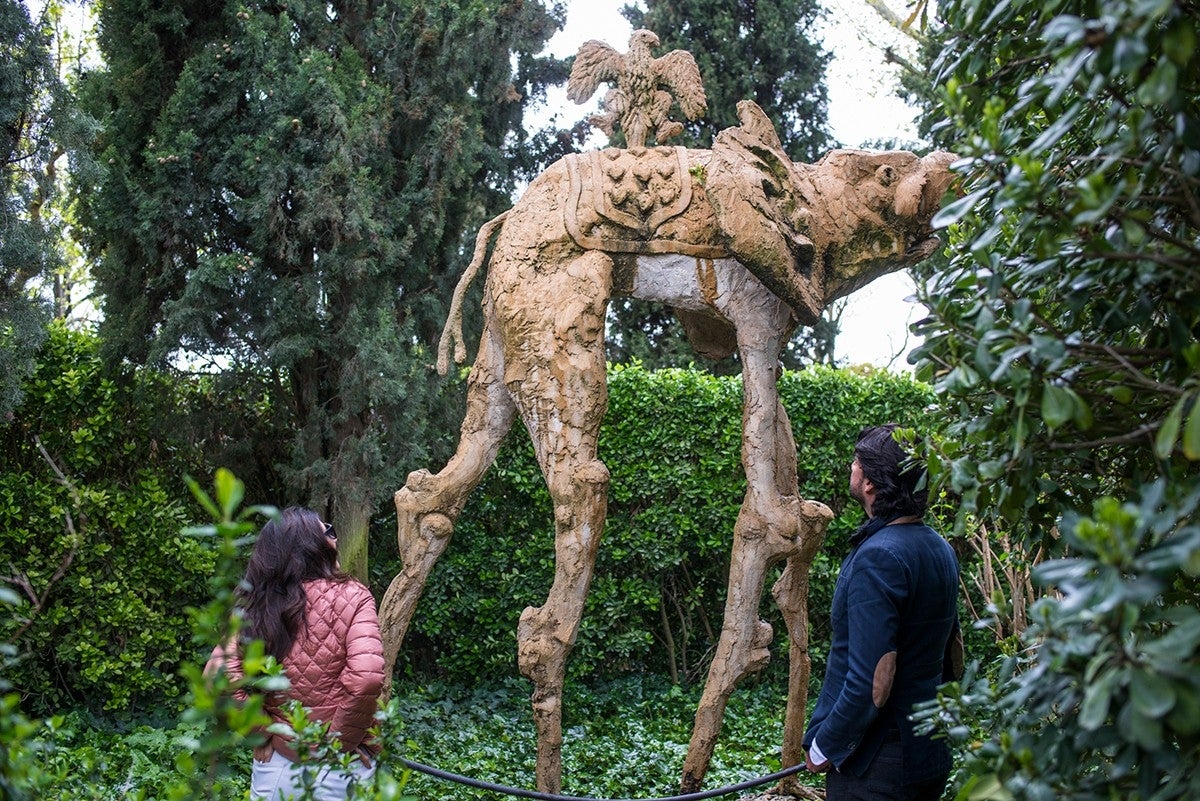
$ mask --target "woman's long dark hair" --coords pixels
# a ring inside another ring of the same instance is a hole
[[[278,519],[270,521],[260,531],[248,563],[243,584],[238,591],[244,613],[246,639],[263,639],[266,653],[282,660],[287,654],[305,622],[306,596],[302,582],[318,578],[349,579],[338,569],[336,547],[326,534],[327,526],[314,511],[298,507],[288,507]]]

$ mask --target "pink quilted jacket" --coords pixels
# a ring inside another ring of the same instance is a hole
[[[281,706],[294,698],[310,711],[310,719],[331,723],[330,731],[338,734],[344,751],[359,750],[360,746],[371,754],[378,753],[378,747],[366,734],[372,724],[383,682],[383,660],[379,626],[374,600],[369,590],[359,582],[351,580],[340,583],[329,579],[316,579],[305,583],[307,630],[302,629],[281,664],[291,685],[289,690],[269,695],[263,707],[275,722],[286,722]],[[205,668],[206,673],[223,663],[231,680],[243,676],[240,653],[217,646]],[[297,757],[287,738],[272,733],[269,745],[293,761]]]

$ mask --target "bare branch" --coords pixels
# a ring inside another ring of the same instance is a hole
[[[81,539],[76,529],[73,517],[69,510],[64,510],[64,517],[71,544],[70,549],[39,595],[34,589],[26,574],[18,571],[12,566],[14,575],[10,580],[25,590],[33,606],[32,613],[12,636],[14,641],[20,638],[32,625],[37,615],[45,606],[52,588],[68,571],[80,547]],[[78,511],[82,505],[80,495],[73,484],[46,449],[39,436],[35,434],[34,441],[39,451],[54,472],[59,482],[70,494],[74,508]]]
[[[925,0],[921,0],[908,20],[903,20],[896,14],[881,0],[866,0],[867,4],[873,9],[891,26],[919,42],[924,40],[923,35],[918,32],[912,24],[925,4]]]
[[[1051,450],[1071,451],[1089,449],[1105,446],[1130,444],[1154,433],[1160,426],[1159,422],[1145,424],[1128,433],[1121,435],[1081,442],[1056,442],[1048,444]]]

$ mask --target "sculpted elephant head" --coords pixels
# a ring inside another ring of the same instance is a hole
[[[848,294],[884,274],[915,264],[933,253],[939,243],[929,224],[955,177],[949,168],[956,155],[940,151],[921,157],[906,151],[833,150],[814,164],[793,163],[784,152],[772,124],[756,103],[742,100],[738,107],[740,126],[722,131],[714,142],[705,188],[726,248],[793,309],[799,322],[812,325],[829,302]]]

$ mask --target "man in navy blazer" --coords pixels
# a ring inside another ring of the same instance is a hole
[[[937,686],[962,675],[962,639],[957,616],[958,563],[949,543],[921,521],[927,505],[923,466],[912,461],[894,437],[895,424],[866,428],[859,434],[850,476],[850,495],[862,504],[868,519],[851,538],[851,550],[841,565],[831,609],[832,642],[822,689],[803,741],[810,771],[827,772],[827,801],[936,801],[942,797],[951,767],[951,754],[944,740],[916,735],[909,717],[915,704],[935,698]]]

